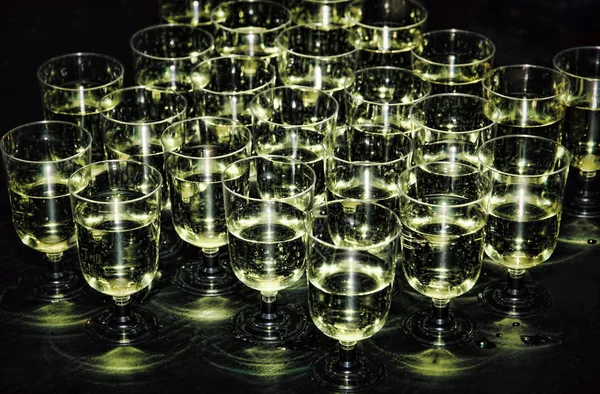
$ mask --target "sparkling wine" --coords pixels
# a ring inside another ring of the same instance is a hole
[[[564,110],[556,108],[552,114],[537,113],[529,115],[525,120],[519,116],[515,116],[509,113],[501,113],[498,120],[496,136],[500,136],[518,134],[534,135],[543,137],[560,142],[562,136],[564,120]]]
[[[397,211],[398,205],[398,190],[396,185],[392,183],[387,183],[382,180],[373,180],[370,185],[366,185],[359,179],[355,177],[348,180],[341,180],[333,182],[329,182],[328,187],[328,200],[347,199],[353,199],[364,200],[378,203],[394,211]]]
[[[306,237],[303,220],[304,216],[303,212],[288,204],[278,203],[267,207],[263,204],[248,207],[230,216],[228,223],[228,235],[231,264],[235,274],[243,283],[252,288],[260,291],[269,292],[278,291],[288,287],[298,280],[304,274],[306,251]]]
[[[393,273],[385,277],[375,269],[369,269],[368,266],[377,267],[383,264],[375,262],[378,258],[365,252],[338,253],[332,262],[321,266],[318,271],[310,275],[308,292],[310,313],[316,326],[325,334],[338,340],[351,342],[360,340],[370,337],[381,329],[385,323],[391,304]]]
[[[563,139],[563,143],[572,155],[571,167],[577,168],[584,178],[596,176],[596,171],[600,169],[600,108],[594,108],[594,103],[578,102],[570,102],[566,108],[564,130],[567,137]]]
[[[24,244],[38,251],[46,253],[58,253],[63,252],[75,245],[76,241],[68,187],[65,179],[64,183],[55,181],[46,183],[30,185],[24,185],[12,180],[9,184],[9,198],[12,209],[13,224],[19,237]]]
[[[127,211],[133,203],[124,204],[123,211],[102,211],[102,204],[80,203],[74,213],[77,233],[77,241],[82,272],[90,286],[102,293],[112,296],[127,296],[137,292],[150,284],[158,268],[158,240],[160,232],[160,220],[157,212],[139,212]],[[95,195],[94,199],[108,202],[113,201],[131,200],[144,194],[131,192],[111,192],[101,195]]]
[[[511,269],[528,269],[548,259],[555,249],[557,242],[562,209],[559,198],[548,196],[541,198],[524,192],[517,201],[518,190],[514,193],[495,197],[491,200],[490,213],[486,230],[485,252],[490,258]]]
[[[410,285],[416,290],[422,294],[435,299],[447,299],[459,296],[470,290],[476,282],[480,274],[483,251],[484,220],[477,221],[452,217],[437,216],[424,218],[411,218],[410,222],[403,226],[402,233],[403,270]]]
[[[358,52],[358,69],[371,67],[384,66],[390,66],[411,69],[411,47],[408,46],[386,50],[382,50],[375,48],[370,48],[364,45]]]

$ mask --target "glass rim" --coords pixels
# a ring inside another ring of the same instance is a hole
[[[260,92],[268,86],[275,84],[276,78],[276,72],[275,68],[267,59],[245,55],[225,55],[206,59],[204,60],[194,67],[191,72],[192,78],[193,90],[199,92],[204,92],[215,95],[224,96],[240,96]],[[217,91],[199,87],[197,85],[194,81],[193,74],[199,72],[200,67],[211,62],[220,62],[226,59],[233,60],[240,60],[244,59],[259,62],[265,67],[261,68],[268,70],[271,78],[265,83],[251,89],[241,91],[237,90],[221,91]]]
[[[234,1],[228,1],[218,4],[210,13],[210,20],[216,27],[229,32],[247,34],[256,34],[260,35],[275,32],[279,30],[283,30],[289,26],[292,22],[292,13],[288,8],[281,4],[267,0],[236,0]],[[263,30],[257,33],[241,32],[239,27],[237,28],[231,28],[217,21],[215,15],[217,10],[237,4],[240,5],[242,3],[264,3],[279,9],[287,14],[287,21],[284,23],[276,27]]]
[[[423,98],[414,104],[409,111],[409,117],[412,123],[416,125],[420,128],[427,129],[441,134],[464,135],[483,131],[491,128],[497,124],[497,121],[486,116],[485,118],[491,122],[490,124],[476,129],[463,131],[444,130],[424,125],[415,118],[415,109],[418,109],[418,106],[431,99],[439,99],[447,97],[456,97],[470,99],[474,101],[478,101],[485,106],[488,105],[492,108],[496,114],[499,111],[495,105],[494,105],[488,100],[479,96],[461,93],[442,93],[440,94],[430,95]]]
[[[395,32],[415,28],[426,23],[428,19],[429,13],[427,9],[421,4],[415,0],[407,0],[407,2],[412,4],[412,5],[420,10],[423,14],[422,19],[414,23],[406,25],[394,27],[384,26],[379,26],[371,25],[361,22],[360,20],[355,23],[355,26],[359,26],[368,29],[377,31],[386,30]]]
[[[44,120],[42,121],[35,121],[20,125],[11,129],[3,135],[0,141],[0,151],[5,155],[18,162],[30,164],[46,164],[66,162],[82,156],[92,149],[93,138],[90,132],[84,128],[74,123],[56,120]],[[43,125],[58,125],[65,126],[73,130],[80,130],[86,138],[85,147],[80,151],[70,156],[55,160],[38,160],[40,161],[23,159],[17,157],[9,153],[5,149],[5,142],[9,137],[26,128],[34,126],[40,126]]]
[[[425,37],[439,34],[454,33],[477,37],[490,44],[492,49],[491,54],[481,59],[474,61],[463,63],[453,63],[452,66],[465,67],[476,65],[491,61],[494,57],[496,53],[496,47],[492,40],[482,34],[468,30],[456,29],[444,29],[429,31],[422,34],[421,39],[421,45]],[[414,46],[411,50],[412,55],[422,61],[433,65],[442,66],[447,66],[450,64],[430,60],[416,53],[415,48],[418,46]]]
[[[131,50],[138,55],[149,59],[163,61],[183,61],[191,59],[195,57],[201,57],[214,49],[214,36],[203,29],[194,27],[191,25],[180,23],[167,23],[163,24],[160,24],[149,26],[135,32],[131,37],[129,41]],[[166,30],[169,29],[187,29],[192,31],[199,32],[204,35],[209,39],[210,43],[209,47],[197,52],[195,55],[191,55],[174,57],[168,57],[151,55],[143,52],[134,45],[134,39],[135,39],[142,34],[156,30]]]
[[[303,197],[313,191],[313,195],[316,185],[316,174],[309,164],[303,162],[286,156],[274,155],[255,155],[237,160],[226,167],[222,173],[222,183],[227,192],[239,198],[253,202],[264,203],[286,203],[290,200]],[[276,162],[284,163],[301,166],[304,170],[308,170],[308,173],[311,178],[310,185],[305,189],[291,196],[277,199],[265,199],[247,196],[241,194],[233,190],[227,186],[227,182],[240,178],[244,174],[240,174],[234,177],[226,177],[228,169],[246,162],[252,163],[256,159],[270,160]],[[311,200],[315,198],[312,196]]]
[[[253,97],[248,107],[253,117],[255,117],[262,122],[268,123],[268,124],[286,129],[293,129],[304,126],[315,126],[323,124],[333,120],[333,118],[337,116],[339,109],[339,103],[332,95],[322,90],[307,86],[297,85],[286,85],[282,86],[276,86],[260,92]],[[258,105],[259,98],[280,90],[303,91],[309,91],[317,94],[321,97],[326,97],[327,101],[335,104],[333,113],[329,115],[324,119],[314,122],[309,123],[293,124],[286,123],[286,124],[275,122],[255,114],[255,109],[254,107]]]
[[[279,34],[275,41],[277,46],[281,51],[280,55],[285,52],[287,52],[296,56],[315,59],[333,59],[340,58],[352,55],[360,50],[360,38],[357,33],[347,28],[340,25],[329,25],[321,23],[311,23],[307,24],[301,24],[289,26]],[[345,53],[334,55],[314,55],[298,52],[290,49],[281,43],[282,36],[288,32],[301,29],[310,29],[310,30],[326,32],[334,30],[340,30],[345,32],[351,39],[347,41],[353,45],[354,49]]]
[[[556,99],[570,90],[570,83],[567,77],[559,71],[547,67],[529,64],[516,64],[514,65],[508,65],[495,68],[491,70],[483,76],[482,83],[484,90],[490,94],[504,99],[516,101],[540,101]],[[548,96],[533,98],[511,96],[497,92],[491,89],[488,82],[494,74],[508,69],[535,70],[542,71],[551,73],[552,75],[560,77],[565,87],[559,92]]]
[[[250,130],[244,124],[239,121],[229,118],[213,116],[201,116],[197,117],[184,119],[173,123],[166,128],[161,135],[161,142],[163,146],[163,153],[167,153],[173,155],[186,159],[195,160],[204,160],[208,159],[195,156],[186,155],[175,151],[174,150],[179,148],[181,145],[172,148],[168,148],[164,141],[167,134],[170,130],[188,123],[191,124],[201,121],[202,122],[211,120],[226,121],[223,123],[230,123],[225,127],[234,127],[242,132],[246,138],[246,143],[240,148],[222,155],[211,156],[210,160],[225,158],[242,152],[250,146],[251,146],[252,140]]]
[[[580,46],[576,47],[573,47],[565,49],[557,53],[553,58],[553,66],[556,70],[565,75],[572,78],[577,79],[589,81],[600,81],[600,71],[596,78],[590,77],[586,77],[575,74],[564,70],[558,66],[557,61],[560,57],[565,55],[570,52],[575,52],[581,50],[596,50],[600,57],[600,46]]]
[[[414,140],[404,132],[397,132],[393,133],[373,131],[364,131],[359,128],[364,127],[378,129],[388,129],[389,127],[383,124],[365,123],[354,123],[352,124],[347,124],[336,128],[325,136],[321,144],[326,155],[325,159],[330,158],[340,163],[353,166],[367,167],[388,166],[401,162],[414,153]],[[384,162],[360,161],[350,161],[339,157],[330,152],[326,144],[330,139],[336,138],[339,130],[345,130],[358,127],[361,132],[381,137],[386,136],[391,136],[395,137],[400,135],[409,142],[409,151],[405,154],[392,160]]]
[[[353,203],[357,203],[365,205],[373,205],[392,214],[397,224],[394,228],[394,235],[381,242],[366,246],[347,246],[337,245],[321,240],[313,235],[312,228],[308,228],[308,224],[305,220],[305,229],[310,239],[330,248],[347,251],[366,251],[377,248],[381,248],[382,246],[390,244],[399,239],[401,232],[401,221],[397,213],[390,209],[374,201],[369,201],[357,199],[337,199],[335,200],[327,201],[321,204],[315,206],[307,212],[307,217],[313,216],[313,212],[319,212],[324,207],[336,204]]]
[[[392,66],[374,66],[353,71],[350,77],[345,77],[343,90],[346,95],[353,97],[353,95],[349,90],[350,86],[355,82],[357,74],[365,74],[371,71],[378,70],[388,70],[416,78],[418,82],[422,83],[422,84],[425,89],[423,96],[417,98],[408,102],[383,102],[370,100],[363,97],[361,102],[379,106],[384,105],[398,107],[407,106],[411,106],[417,103],[421,100],[429,96],[432,86],[430,82],[421,78],[411,70],[404,68]]]
[[[116,108],[116,107],[100,111],[100,114],[106,119],[118,124],[132,126],[153,125],[157,125],[171,121],[185,114],[187,109],[187,99],[181,94],[171,89],[140,85],[122,88],[112,91],[101,98],[100,103],[110,96],[131,91],[140,91],[144,90],[150,92],[155,91],[171,95],[177,99],[183,99],[184,107],[180,110],[178,109],[176,114],[160,120],[138,121],[125,121],[111,117],[106,114]]]
[[[460,208],[471,206],[475,204],[482,203],[489,195],[492,192],[493,184],[489,176],[481,171],[479,168],[468,164],[444,161],[436,161],[432,162],[422,163],[410,167],[400,174],[396,183],[399,195],[414,203],[424,206],[431,207],[437,207]],[[435,164],[441,164],[455,166],[472,169],[475,170],[470,173],[473,174],[478,174],[480,180],[486,182],[484,192],[478,194],[477,198],[464,203],[454,204],[438,204],[425,202],[418,198],[414,198],[408,195],[400,186],[402,179],[408,177],[418,168],[422,168]]]
[[[70,53],[59,55],[46,60],[38,67],[37,72],[38,81],[45,86],[55,90],[71,92],[79,92],[82,90],[85,92],[89,92],[109,87],[113,85],[119,84],[119,82],[124,80],[125,69],[123,64],[116,58],[112,56],[94,52],[73,52]],[[62,59],[71,58],[75,58],[78,57],[94,57],[112,62],[119,67],[119,75],[111,81],[98,86],[89,87],[81,89],[82,88],[68,88],[60,86],[47,82],[42,76],[42,69],[50,64]]]
[[[162,175],[158,169],[142,162],[131,160],[103,160],[88,164],[78,169],[69,177],[68,184],[69,193],[72,197],[82,201],[99,205],[115,205],[115,201],[100,201],[90,198],[82,196],[79,194],[84,188],[78,189],[78,191],[73,191],[74,186],[73,184],[75,176],[94,167],[103,167],[107,166],[111,163],[123,163],[134,164],[150,170],[154,175],[158,175],[158,184],[151,191],[144,193],[144,196],[117,202],[119,205],[137,202],[144,200],[161,191],[162,185],[164,181]],[[98,174],[98,171],[93,173]]]
[[[551,139],[539,136],[524,134],[511,134],[493,138],[481,144],[477,151],[477,156],[480,164],[487,170],[506,176],[521,178],[536,178],[556,175],[569,169],[572,157],[570,153],[565,146]],[[555,151],[561,150],[564,154],[566,158],[565,163],[559,168],[553,171],[537,174],[516,174],[499,170],[488,165],[482,159],[484,156],[483,150],[501,140],[505,140],[507,139],[515,139],[536,140],[542,143],[549,143],[556,148]]]

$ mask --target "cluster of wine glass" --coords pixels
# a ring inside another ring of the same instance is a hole
[[[414,290],[432,299],[432,308],[406,317],[403,332],[426,347],[453,347],[472,340],[478,324],[463,313],[449,310],[449,301],[469,291],[479,278],[484,254],[509,269],[509,283],[492,283],[479,294],[480,304],[496,315],[521,318],[538,315],[549,308],[553,299],[547,290],[525,282],[524,271],[550,258],[556,246],[569,167],[574,190],[565,209],[579,216],[597,217],[600,122],[596,117],[600,93],[600,47],[568,49],[554,57],[555,70],[533,65],[493,66],[495,44],[480,34],[460,30],[424,31],[428,12],[417,2],[303,0],[282,4],[261,0],[227,2],[162,0],[161,15],[169,23],[145,28],[130,38],[136,86],[123,88],[124,68],[118,60],[100,54],[80,53],[56,57],[42,64],[38,73],[46,121],[27,124],[9,131],[1,141],[15,228],[23,243],[47,255],[48,268],[34,292],[39,300],[64,301],[81,295],[85,286],[77,272],[65,269],[61,255],[76,244],[83,277],[92,288],[115,298],[114,308],[94,315],[85,325],[91,337],[115,345],[137,345],[155,336],[158,318],[145,309],[131,306],[130,296],[151,285],[159,266],[177,254],[182,240],[200,249],[198,261],[184,261],[171,280],[184,291],[199,296],[222,296],[238,292],[240,282],[262,293],[261,308],[245,308],[232,319],[237,336],[259,344],[277,344],[300,337],[309,324],[303,309],[293,305],[277,305],[277,294],[307,275],[309,315],[319,330],[340,342],[340,356],[327,355],[314,362],[312,376],[321,385],[338,391],[370,388],[385,376],[386,368],[376,357],[356,351],[356,343],[382,329],[399,286],[396,264]]]

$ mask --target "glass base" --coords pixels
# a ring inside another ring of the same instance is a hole
[[[84,294],[89,288],[86,281],[82,278],[80,274],[67,270],[65,270],[60,278],[52,278],[47,274],[43,275],[39,280],[38,285],[34,290],[34,298],[41,301],[48,302],[59,302],[72,300]]]
[[[270,320],[261,318],[261,311],[251,307],[245,308],[233,317],[233,328],[236,336],[254,343],[263,344],[280,344],[297,338],[305,331],[308,325],[308,319],[306,313],[298,307],[293,305],[283,305],[277,307],[278,318]]]
[[[429,310],[416,312],[404,320],[403,329],[407,336],[421,345],[426,347],[441,348],[449,348],[463,345],[473,340],[478,331],[477,327],[477,323],[468,316],[460,312],[450,310],[448,313],[448,318],[445,324],[441,325],[432,324],[432,312]]]
[[[339,361],[339,354],[335,352],[323,356],[315,361],[312,366],[311,373],[311,378],[320,386],[333,391],[340,392],[352,392],[370,389],[380,383],[387,373],[385,365],[379,359],[372,355],[361,352],[357,352],[357,360],[348,367]]]
[[[159,260],[162,262],[174,256],[182,249],[184,245],[184,241],[180,238],[175,229],[171,225],[164,221],[161,224],[161,230],[159,242]]]
[[[220,263],[217,272],[212,272],[207,266],[204,261],[201,261],[185,265],[178,269],[173,279],[173,281],[179,288],[188,293],[198,296],[221,296],[233,294],[241,287],[241,283],[233,273],[229,266]]]
[[[86,332],[92,339],[109,345],[118,346],[135,346],[146,342],[154,337],[158,331],[158,319],[154,314],[142,308],[132,307],[131,321],[122,322],[115,318],[112,310],[107,310],[97,313],[88,320],[86,324]]]
[[[549,291],[543,288],[531,286],[526,286],[526,291],[521,295],[515,295],[510,293],[506,282],[494,282],[483,289],[478,298],[481,305],[487,310],[495,315],[503,317],[520,318],[532,317],[540,314],[548,310],[552,304],[552,297]]]

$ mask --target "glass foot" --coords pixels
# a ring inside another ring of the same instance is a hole
[[[305,331],[308,325],[308,321],[306,313],[301,309],[293,305],[277,306],[277,317],[273,319],[266,319],[261,316],[261,312],[251,307],[245,308],[233,317],[233,326],[235,335],[251,342],[261,344],[280,344],[298,337]]]
[[[174,256],[181,250],[184,245],[184,241],[180,238],[176,231],[172,226],[163,221],[161,224],[161,230],[159,244],[159,259],[161,262]]]
[[[89,319],[86,324],[86,333],[93,339],[100,342],[115,346],[135,346],[146,342],[155,336],[158,330],[158,320],[156,316],[150,312],[142,308],[132,307],[132,311],[131,315],[124,317],[117,317],[112,310],[106,310],[96,314]]]
[[[185,292],[198,296],[220,296],[232,294],[236,292],[241,284],[229,267],[219,263],[219,268],[216,270],[207,267],[204,261],[188,264],[178,269],[172,281]]]
[[[50,302],[56,302],[72,300],[84,294],[87,290],[89,288],[86,281],[77,273],[67,270],[66,270],[58,274],[60,276],[55,278],[50,274],[44,274],[39,280],[38,285],[34,290],[34,298],[41,301]]]
[[[526,286],[524,291],[520,291],[520,294],[516,294],[509,289],[506,282],[494,282],[486,287],[478,296],[479,302],[485,309],[498,316],[504,317],[521,318],[525,318],[538,315],[548,310],[552,304],[552,297],[549,291],[543,288],[532,286]]]
[[[351,363],[347,363],[341,362],[337,352],[323,355],[312,364],[311,374],[311,378],[320,386],[333,391],[340,392],[352,392],[370,389],[377,385],[386,375],[386,367],[379,359],[372,355],[360,352],[356,352],[357,360]]]
[[[404,321],[403,328],[406,335],[420,344],[425,347],[446,348],[461,346],[473,340],[477,333],[477,323],[468,316],[458,311],[449,311],[447,319],[441,324],[436,324],[436,320],[432,319],[432,311],[420,311],[411,315]]]

